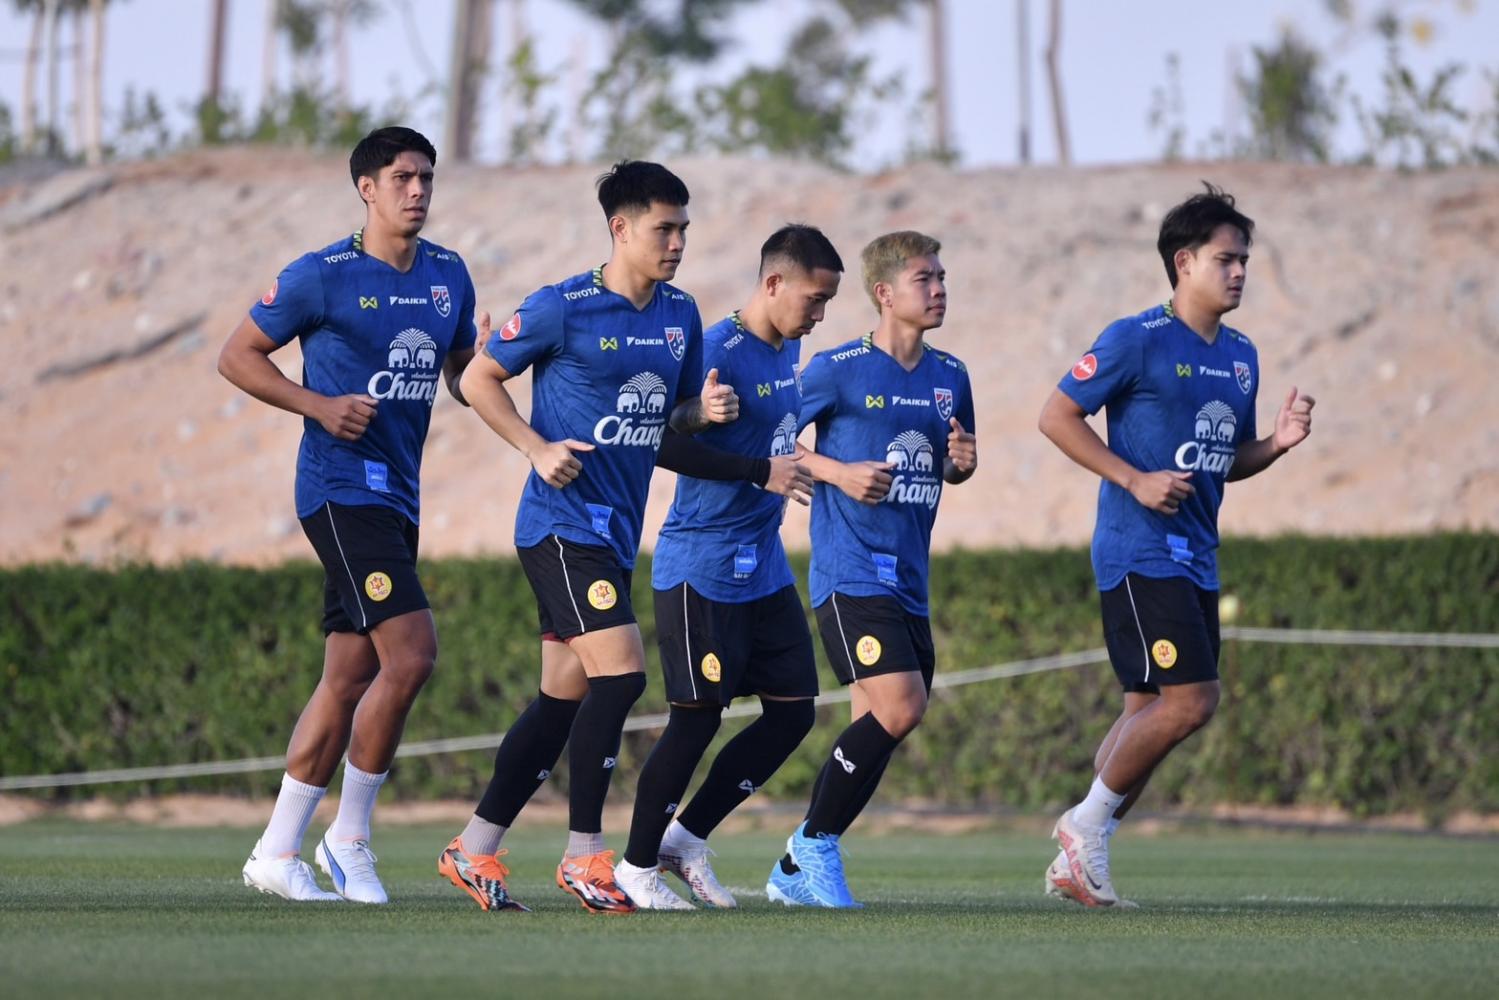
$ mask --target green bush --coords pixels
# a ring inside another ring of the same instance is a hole
[[[262,570],[190,564],[174,568],[130,566],[108,571],[55,564],[0,570],[0,773],[18,775],[261,756],[280,753],[320,669],[321,570],[307,563]],[[1363,815],[1414,809],[1436,818],[1458,809],[1499,810],[1499,650],[1440,650],[1228,643],[1223,656],[1224,700],[1218,718],[1165,764],[1152,786],[1152,804],[1235,802],[1342,806]],[[1226,591],[1242,603],[1237,624],[1253,626],[1483,632],[1493,630],[1499,605],[1499,536],[1448,534],[1404,539],[1231,541],[1222,554]],[[1107,665],[958,687],[938,694],[923,726],[905,744],[884,782],[883,797],[920,797],[960,806],[1052,807],[1085,790],[1094,748],[1112,721],[1120,698]],[[422,567],[442,640],[438,670],[408,722],[407,740],[500,732],[534,695],[538,673],[535,606],[518,565],[509,560],[441,560]],[[933,624],[942,672],[1100,645],[1097,598],[1085,551],[956,552],[933,560]],[[489,774],[492,751],[401,759],[391,788],[402,797],[475,797]],[[770,785],[771,795],[804,796],[847,711],[829,706],[804,746]],[[279,772],[156,782],[151,790],[269,792]],[[655,733],[628,735],[618,784],[627,796]],[[647,561],[641,561],[633,595],[649,651],[655,643]],[[649,688],[636,711],[665,709],[653,652]],[[111,795],[139,795],[142,785],[104,786]],[[51,791],[56,798],[97,792],[86,788]],[[824,691],[836,684],[821,661]]]

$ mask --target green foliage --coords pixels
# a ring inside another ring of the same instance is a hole
[[[1355,94],[1352,99],[1354,113],[1364,137],[1365,150],[1361,162],[1430,169],[1452,164],[1491,161],[1499,150],[1499,143],[1492,150],[1469,142],[1460,132],[1470,115],[1456,103],[1455,87],[1465,68],[1453,62],[1439,67],[1428,82],[1422,83],[1404,59],[1401,43],[1401,25],[1392,13],[1381,19],[1377,28],[1385,41],[1385,64],[1381,73],[1380,104],[1367,105]],[[1499,111],[1499,88],[1495,88],[1493,110]]]
[[[0,165],[13,161],[18,153],[18,137],[15,131],[12,112],[9,105],[0,100]]]
[[[1337,121],[1335,90],[1326,86],[1321,79],[1323,56],[1287,28],[1274,48],[1252,48],[1254,68],[1251,76],[1240,75],[1236,83],[1249,115],[1252,134],[1245,152],[1256,157],[1275,160],[1327,162],[1330,152],[1330,134]]]
[[[190,563],[179,568],[35,566],[0,571],[0,770],[13,775],[261,756],[280,752],[320,670],[321,571],[308,563],[261,571]],[[1499,811],[1499,652],[1228,643],[1223,656],[1224,702],[1218,718],[1165,764],[1151,786],[1152,803],[1242,802],[1341,806],[1364,815],[1418,809],[1435,819],[1460,808]],[[1242,605],[1238,624],[1253,626],[1490,632],[1499,595],[1499,536],[1451,534],[1409,539],[1231,541],[1223,555],[1225,580]],[[1119,709],[1117,687],[1106,665],[939,691],[928,716],[892,764],[882,795],[924,797],[952,804],[1055,805],[1082,794],[1091,778],[1091,755]],[[534,600],[514,561],[443,560],[422,567],[442,638],[439,666],[406,728],[408,741],[502,731],[535,694],[537,674]],[[940,672],[1099,646],[1098,605],[1086,552],[1058,551],[957,552],[933,560],[932,603]],[[491,754],[475,752],[398,760],[395,792],[408,797],[473,797],[488,777]],[[804,796],[846,715],[845,708],[820,709],[820,724],[775,780],[776,795]],[[278,776],[269,774],[160,783],[151,787],[268,791]],[[655,646],[648,563],[641,563],[633,596],[648,651]],[[627,735],[620,785],[630,787],[656,733]],[[649,689],[636,711],[665,710],[653,651]],[[818,649],[823,689],[836,687]]]
[[[507,144],[507,158],[511,163],[526,164],[538,161],[556,121],[550,111],[544,111],[541,106],[542,95],[547,88],[556,82],[557,77],[544,72],[538,63],[534,38],[526,37],[512,52],[506,63],[507,87],[518,106],[519,116],[511,128]]]

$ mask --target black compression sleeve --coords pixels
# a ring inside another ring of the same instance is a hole
[[[768,480],[770,472],[770,458],[753,458],[722,450],[700,442],[690,435],[680,434],[668,427],[665,431],[657,456],[657,466],[696,478],[715,481],[745,481],[763,487]]]

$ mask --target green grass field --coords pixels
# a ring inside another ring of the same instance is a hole
[[[1040,875],[1051,855],[1041,836],[1006,831],[958,836],[891,834],[848,837],[850,883],[869,908],[861,912],[787,911],[764,900],[763,881],[782,840],[768,833],[716,837],[722,881],[742,891],[739,911],[600,917],[587,914],[550,883],[562,834],[555,830],[518,830],[510,839],[513,890],[535,913],[486,915],[434,874],[434,858],[453,831],[447,828],[385,828],[376,841],[393,906],[292,905],[242,887],[238,868],[255,833],[242,830],[173,830],[46,821],[0,829],[0,996],[559,996],[758,997],[1065,996],[1109,997],[1494,996],[1499,975],[1499,842],[1422,836],[1264,833],[1197,827],[1153,837],[1121,835],[1114,849],[1116,882],[1141,910],[1092,912],[1042,897]]]

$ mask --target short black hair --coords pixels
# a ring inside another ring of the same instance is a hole
[[[843,263],[832,243],[819,228],[803,224],[787,224],[771,235],[762,246],[760,257],[760,274],[764,275],[768,266],[774,261],[787,261],[809,274],[816,269],[824,269],[841,273],[844,269]]]
[[[1193,196],[1170,210],[1162,221],[1157,245],[1172,288],[1177,287],[1178,277],[1174,261],[1176,253],[1183,248],[1194,252],[1211,239],[1214,231],[1221,225],[1231,225],[1239,229],[1246,241],[1252,243],[1254,224],[1251,219],[1236,210],[1234,197],[1204,180],[1205,191]]]
[[[689,193],[685,184],[672,172],[658,163],[634,160],[621,160],[597,179],[598,198],[607,220],[621,214],[638,214],[648,211],[653,202],[674,207],[685,207],[689,200]]]
[[[399,126],[387,126],[372,131],[356,145],[350,157],[350,167],[351,177],[356,187],[360,178],[366,176],[374,178],[382,168],[391,164],[402,152],[410,151],[424,154],[435,168],[437,160],[436,149],[426,137],[413,129]]]

